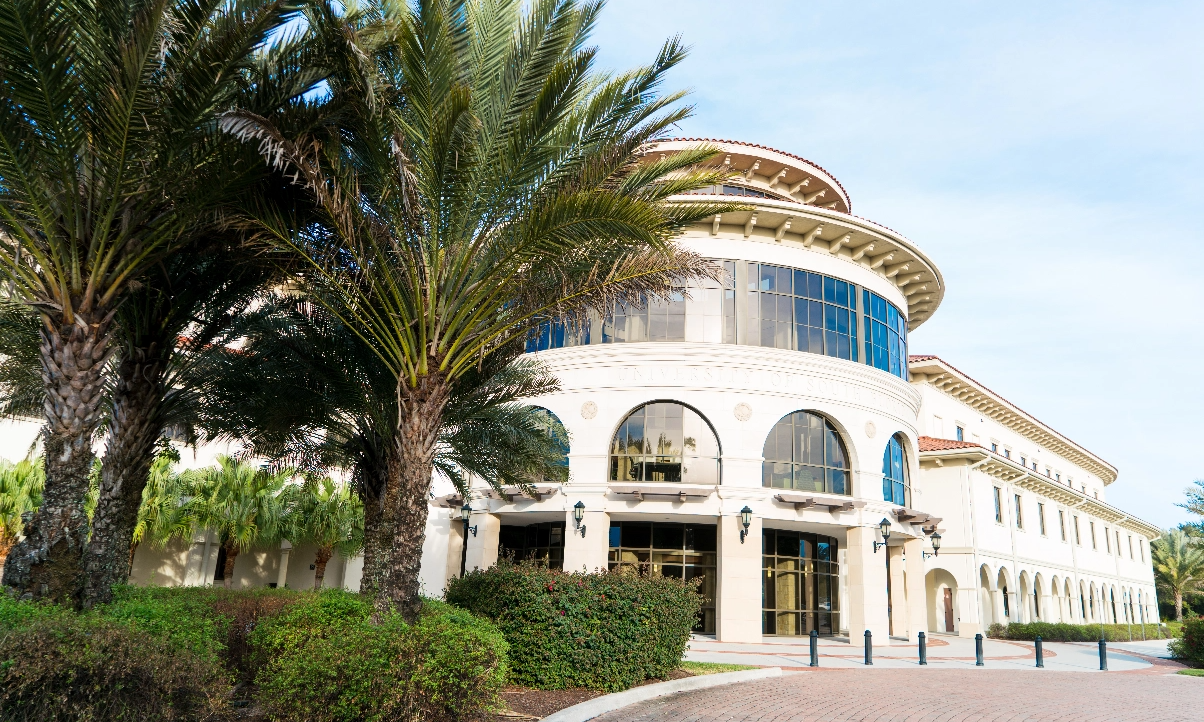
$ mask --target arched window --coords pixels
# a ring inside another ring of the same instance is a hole
[[[763,486],[768,487],[840,494],[851,494],[849,480],[851,475],[849,459],[844,444],[834,426],[822,416],[804,411],[797,411],[782,418],[772,429],[766,440],[763,451]]]
[[[884,500],[904,507],[908,506],[909,486],[909,481],[901,434],[894,434],[890,439],[884,452],[883,463],[883,490]]]
[[[635,482],[680,482],[696,484],[718,484],[720,479],[720,454],[718,440],[710,424],[697,412],[683,404],[672,402],[653,402],[637,408],[621,424],[612,441],[609,480]]]
[[[569,467],[568,455],[570,452],[570,441],[567,431],[555,413],[543,407],[533,407],[538,423],[560,448],[562,457],[557,461],[556,466]]]

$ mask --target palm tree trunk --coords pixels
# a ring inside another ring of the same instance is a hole
[[[441,375],[432,374],[420,378],[416,389],[398,384],[399,421],[396,445],[400,473],[392,478],[385,500],[385,513],[390,514],[393,533],[391,556],[384,568],[383,583],[375,603],[378,612],[393,610],[399,612],[407,622],[416,620],[421,606],[419,572],[428,511],[428,496],[431,484],[436,448],[444,410],[450,395],[450,386]]]
[[[1183,594],[1177,590],[1174,595],[1175,599],[1175,604],[1176,622],[1183,622]]]
[[[331,547],[318,547],[315,557],[315,572],[314,591],[320,591],[322,587],[326,567],[329,560],[331,559],[333,550]]]
[[[239,553],[238,545],[232,540],[226,542],[225,546],[226,556],[223,571],[223,587],[228,590],[232,589],[233,573],[236,559]]]
[[[122,358],[112,399],[109,438],[103,462],[98,500],[92,523],[92,532],[84,562],[85,577],[83,607],[88,608],[111,601],[113,585],[128,581],[132,556],[130,546],[143,493],[154,458],[155,444],[162,432],[161,416],[158,412],[163,398],[163,377],[166,365],[153,346],[149,348],[133,348]]]
[[[45,477],[43,502],[25,527],[25,537],[15,545],[5,561],[3,584],[22,598],[44,599],[77,607],[82,589],[82,559],[87,542],[89,524],[83,507],[93,458],[92,439],[101,418],[103,395],[103,371],[110,342],[111,313],[96,313],[90,316],[77,313],[74,325],[43,325],[40,353],[46,395],[44,404],[46,424],[43,430]]]
[[[395,448],[386,442],[384,459],[374,459],[372,464],[364,464],[357,470],[360,475],[357,487],[364,506],[364,535],[363,568],[359,593],[376,600],[384,585],[384,575],[390,561],[394,534],[394,528],[392,524],[393,514],[385,514],[385,499],[390,480],[398,477],[400,471]]]

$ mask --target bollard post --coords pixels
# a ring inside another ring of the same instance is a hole
[[[810,633],[810,667],[819,667],[818,656],[818,631],[813,629]]]
[[[1035,636],[1035,646],[1036,668],[1044,668],[1043,649],[1043,639],[1039,636]]]
[[[922,631],[918,633],[918,641],[919,663],[921,665],[927,665],[926,633]]]
[[[1108,671],[1107,657],[1106,640],[1102,636],[1098,643],[1099,650],[1100,668],[1101,671]]]
[[[983,654],[983,635],[979,632],[975,637],[976,661],[976,666],[985,666]]]
[[[868,666],[872,666],[872,635],[871,631],[867,629],[864,634],[864,664]]]

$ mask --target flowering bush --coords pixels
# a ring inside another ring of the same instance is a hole
[[[1204,669],[1204,617],[1184,618],[1182,630],[1182,636],[1171,641],[1168,648],[1174,658],[1191,666]]]
[[[639,575],[629,570],[594,573],[564,573],[530,564],[504,565],[475,571],[451,582],[447,592],[447,601],[493,620],[510,645],[511,680],[517,684],[548,689],[583,687],[610,691],[623,690],[647,678],[663,678],[679,666],[702,603],[692,583],[656,575]]]

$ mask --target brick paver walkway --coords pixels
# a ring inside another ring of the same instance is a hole
[[[1034,672],[1013,670],[831,669],[795,673],[778,678],[729,685],[651,700],[597,718],[597,722],[822,722],[976,722],[1029,720],[1079,722],[1117,721],[1204,722],[1204,679],[1172,674],[1177,666],[1158,664],[1144,671],[1100,673]]]

